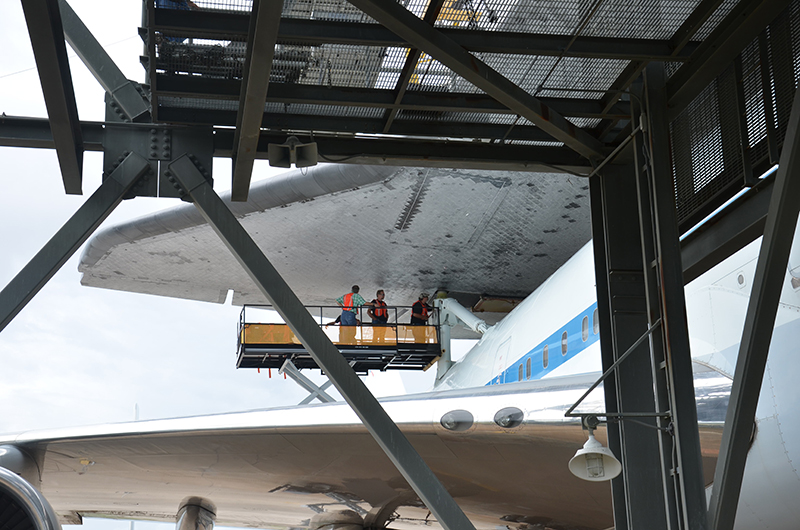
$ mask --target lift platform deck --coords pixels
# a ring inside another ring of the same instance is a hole
[[[354,326],[343,326],[336,324],[321,324],[322,329],[357,372],[362,373],[372,370],[425,370],[437,360],[441,353],[438,325],[426,325],[422,326],[397,323],[396,315],[387,326],[365,324]],[[245,306],[239,326],[237,368],[281,368],[286,360],[290,360],[298,369],[319,369],[314,359],[286,324],[249,322],[246,313],[254,308],[269,309],[264,306]]]

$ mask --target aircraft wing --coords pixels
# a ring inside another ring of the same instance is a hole
[[[248,203],[231,203],[228,195],[222,196],[243,225],[306,305],[331,305],[354,284],[358,284],[369,301],[379,287],[386,290],[388,305],[410,305],[422,290],[447,289],[453,297],[466,296],[465,305],[472,305],[482,295],[522,298],[531,292],[590,239],[588,181],[575,176],[522,172],[343,165],[330,165],[294,171],[253,184]],[[221,303],[232,288],[234,304],[268,303],[217,236],[190,203],[101,231],[88,243],[79,265],[83,285]]]
[[[332,403],[178,419],[146,421],[0,436],[0,444],[14,444],[35,457],[39,467],[40,488],[64,522],[78,523],[81,517],[92,516],[174,521],[180,501],[191,496],[202,497],[217,505],[217,524],[276,529],[305,528],[316,512],[349,509],[364,515],[383,509],[395,519],[389,527],[397,529],[416,528],[431,516],[345,403]],[[495,387],[437,392],[381,400],[384,407],[479,529],[493,529],[513,522],[558,529],[602,529],[612,526],[610,484],[586,482],[571,475],[566,464],[587,439],[576,420],[563,418],[563,412],[594,380],[597,373],[567,378],[525,382]],[[447,431],[440,422],[442,415],[453,410],[469,411],[475,421],[462,430]],[[524,414],[523,424],[505,429],[494,423],[495,414],[508,407],[518,407]],[[721,434],[721,421],[717,428],[703,431],[704,455],[711,459],[712,473]],[[584,412],[602,408],[602,389],[595,391],[582,406]]]

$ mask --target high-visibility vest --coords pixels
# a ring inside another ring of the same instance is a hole
[[[386,309],[387,305],[385,302],[374,299],[373,302],[373,313],[376,318],[388,318],[388,310]]]
[[[354,293],[349,293],[343,296],[343,309],[349,311],[351,311],[355,312],[354,309],[355,309],[352,304],[352,300]]]

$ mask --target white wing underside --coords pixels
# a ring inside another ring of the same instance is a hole
[[[294,171],[253,184],[248,203],[228,203],[243,225],[306,305],[335,305],[334,299],[358,283],[369,300],[376,289],[385,288],[389,305],[410,305],[422,289],[524,298],[590,239],[588,182],[575,176],[514,172],[329,165]],[[221,303],[232,288],[234,304],[268,303],[237,262],[191,204],[186,204],[103,231],[90,241],[79,265],[83,285]]]

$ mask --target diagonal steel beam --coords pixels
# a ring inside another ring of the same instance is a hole
[[[375,0],[348,0],[354,5],[395,33],[443,64],[468,81],[505,105],[514,112],[526,118],[556,139],[587,158],[592,159],[604,158],[605,149],[602,143],[585,131],[577,127],[533,96],[471,54],[452,40],[446,37],[398,3]]]
[[[140,122],[150,122],[150,109],[148,104],[133,82],[127,79],[102,46],[96,39],[73,10],[66,0],[59,0],[59,5],[65,38],[72,48],[103,88],[116,101],[123,112],[131,121]]]
[[[415,71],[422,52],[416,48],[412,48],[408,50],[408,55],[402,69],[396,85],[394,103],[395,107],[387,110],[384,114],[385,122],[382,133],[388,133],[396,116],[400,109],[397,107],[401,102],[407,90],[410,81]],[[445,0],[435,0],[429,4],[422,21],[433,26],[440,13]]]
[[[287,375],[310,394],[307,399],[311,400],[316,399],[324,403],[336,402],[336,400],[324,391],[324,388],[318,386],[300,372],[290,359],[286,359],[279,372]]]
[[[231,198],[235,201],[246,201],[248,196],[253,167],[264,109],[282,8],[283,0],[254,0],[251,14],[250,29],[248,34],[247,49],[242,85],[239,103],[233,160],[233,169]]]
[[[122,162],[78,210],[19,273],[8,284],[0,293],[0,332],[4,329],[9,323],[41,289],[60,268],[89,237],[122,200],[124,196],[149,167],[147,160],[135,153],[130,153]]]
[[[672,75],[667,84],[669,108],[669,119],[672,120],[689,105],[694,98],[727,67],[746,45],[752,41],[790,4],[790,0],[742,0],[724,19],[684,65]]]
[[[170,170],[190,196],[201,214],[222,240],[307,350],[362,421],[367,429],[445,530],[475,530],[473,526],[434,474],[357,375],[256,244],[187,156],[183,156],[169,165]]]
[[[733,528],[754,420],[781,293],[786,277],[788,260],[800,210],[800,121],[800,91],[796,91],[783,148],[772,194],[744,326],[714,479],[714,485],[709,507],[710,530],[729,530]]]
[[[82,194],[82,177],[83,143],[74,91],[57,0],[21,0],[40,79],[65,190],[67,194]]]

